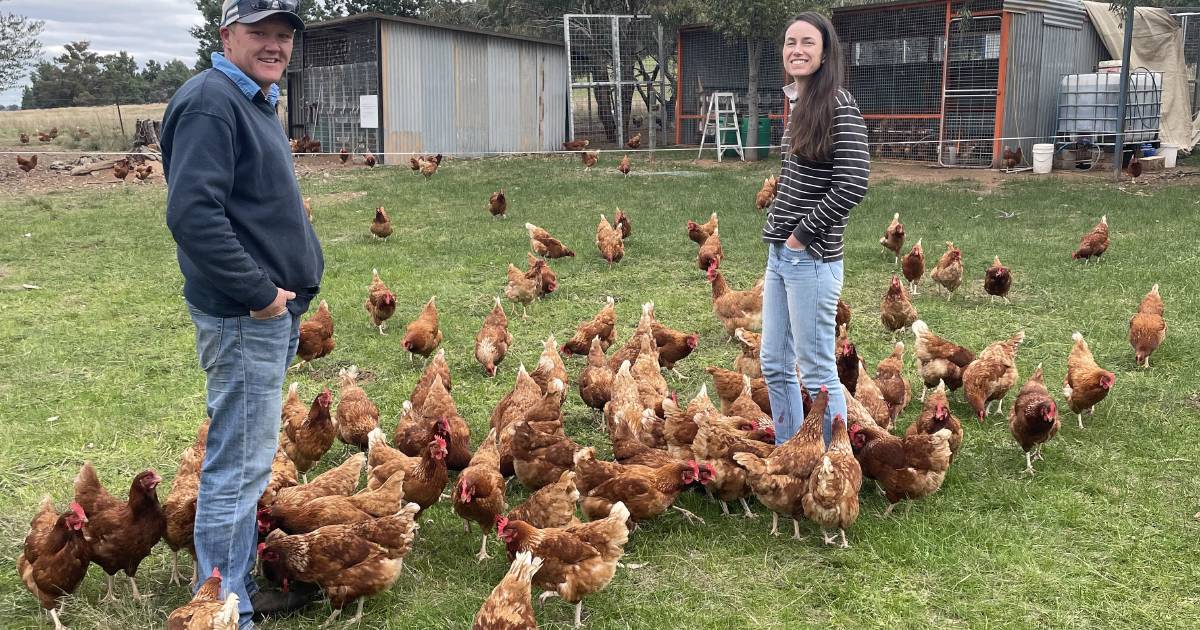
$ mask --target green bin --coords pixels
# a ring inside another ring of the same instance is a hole
[[[758,119],[758,136],[757,141],[749,137],[748,131],[749,123],[749,116],[743,116],[738,120],[744,146],[756,146],[761,147],[756,149],[745,149],[746,160],[762,160],[768,155],[771,135],[771,123],[769,117],[761,114]],[[736,144],[737,138],[734,132],[730,130],[725,132],[723,142],[727,144]],[[726,149],[723,157],[729,157],[738,155],[734,149]]]

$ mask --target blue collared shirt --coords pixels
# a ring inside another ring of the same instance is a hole
[[[212,67],[222,72],[231,79],[248,99],[253,100],[255,95],[262,92],[261,87],[238,67],[224,57],[223,53],[213,52],[211,56]],[[275,107],[279,98],[280,90],[278,84],[272,84],[264,96],[271,106]]]

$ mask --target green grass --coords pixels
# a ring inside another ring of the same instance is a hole
[[[976,349],[1023,328],[1028,336],[1017,357],[1022,379],[1043,361],[1050,387],[1062,381],[1073,330],[1084,332],[1100,364],[1117,372],[1116,388],[1081,432],[1067,418],[1033,479],[1022,474],[1024,458],[997,417],[983,427],[968,421],[966,442],[941,491],[897,518],[880,519],[886,502],[867,486],[849,550],[823,547],[813,525],[803,523],[804,541],[768,537],[769,514],[755,521],[721,518],[718,507],[691,493],[679,500],[709,522],[695,527],[670,514],[643,525],[627,545],[628,560],[645,568],[620,571],[610,587],[584,601],[589,628],[998,627],[1196,627],[1200,620],[1195,553],[1200,495],[1195,483],[1200,395],[1193,359],[1200,355],[1194,219],[1200,209],[1195,187],[1146,188],[1149,197],[1122,193],[1107,181],[1023,177],[985,194],[969,181],[915,185],[877,179],[848,229],[845,297],[854,309],[852,337],[871,366],[888,353],[891,339],[878,323],[878,302],[895,268],[876,243],[893,210],[901,212],[911,242],[923,237],[931,267],[947,239],[962,247],[970,278],[951,302],[925,291],[915,305],[934,331]],[[700,350],[678,366],[691,380],[671,383],[688,399],[699,387],[707,364],[729,365],[736,350],[724,342],[683,223],[719,211],[731,283],[747,288],[763,269],[764,252],[751,200],[772,162],[701,169],[685,161],[635,162],[635,171],[687,171],[687,175],[618,177],[610,165],[585,175],[574,160],[524,158],[447,162],[429,184],[405,169],[347,170],[304,179],[328,262],[322,295],[332,305],[338,346],[313,375],[301,374],[301,393],[308,398],[351,362],[376,375],[365,387],[381,409],[388,432],[418,375],[399,346],[402,327],[436,293],[455,383],[454,396],[478,443],[492,407],[510,387],[519,362],[532,366],[547,333],[563,339],[611,295],[617,298],[621,338],[630,334],[642,302],[653,299],[662,322],[701,333]],[[0,201],[0,556],[0,626],[47,627],[11,567],[39,498],[47,491],[64,505],[80,463],[93,460],[110,489],[122,491],[137,471],[153,466],[169,478],[203,414],[203,387],[170,236],[163,225],[164,190],[130,185],[114,192],[74,192]],[[368,602],[363,628],[464,628],[507,568],[493,540],[493,561],[477,564],[478,533],[467,535],[448,505],[431,508],[397,586]],[[503,286],[507,262],[524,263],[526,220],[544,226],[578,251],[578,258],[556,263],[562,290],[510,324],[516,343],[496,380],[486,380],[472,358],[473,334]],[[189,597],[169,584],[168,550],[160,545],[138,573],[148,604],[98,605],[104,574],[94,566],[62,617],[71,628],[161,627],[166,614]],[[1161,283],[1170,331],[1149,371],[1135,368],[1126,335],[1128,317],[1153,282]],[[628,211],[634,225],[625,260],[609,271],[592,246],[599,212]],[[372,267],[378,267],[401,301],[388,337],[373,331],[361,306]],[[1084,266],[1069,259],[1079,237],[1107,212],[1114,246],[1099,264]],[[995,253],[1015,272],[1011,306],[991,305],[982,293],[980,278]],[[607,453],[608,443],[574,393],[566,409],[568,434]],[[376,204],[388,207],[397,231],[384,243],[366,231]],[[483,209],[489,193],[503,185],[510,196],[511,219],[493,222]],[[567,628],[571,607],[554,599],[537,613],[542,628]],[[317,605],[298,617],[265,624],[267,628],[315,628],[330,611]],[[953,411],[966,420],[971,411],[955,396]],[[914,404],[899,420],[903,427],[919,412]],[[342,452],[336,446],[321,465],[328,468]]]

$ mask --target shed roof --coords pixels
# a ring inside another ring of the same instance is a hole
[[[378,20],[382,21],[402,23],[431,28],[460,32],[505,39],[524,41],[560,47],[565,47],[561,42],[511,34],[488,31],[462,26],[442,24],[419,19],[403,17],[372,12],[369,12],[313,23],[306,26],[306,31],[329,28],[334,28],[357,23]]]

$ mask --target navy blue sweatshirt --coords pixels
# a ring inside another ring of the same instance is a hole
[[[260,90],[252,93],[223,70],[209,69],[190,79],[176,92],[165,111],[161,137],[164,174],[168,182],[166,222],[177,244],[177,257],[185,280],[184,297],[202,312],[221,317],[241,316],[270,305],[276,296],[276,287],[295,292],[298,297],[287,304],[290,311],[299,316],[319,290],[324,264],[321,246],[304,210],[288,142],[274,108]]]

